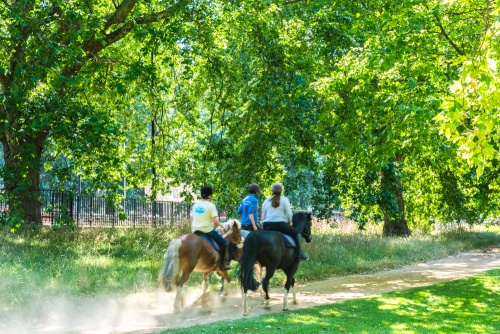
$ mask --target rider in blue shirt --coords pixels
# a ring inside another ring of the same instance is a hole
[[[244,198],[239,207],[237,213],[242,215],[241,222],[241,229],[251,231],[256,231],[258,228],[257,224],[258,222],[258,200],[257,196],[260,191],[260,187],[256,184],[251,184],[248,189],[249,195],[245,198]]]

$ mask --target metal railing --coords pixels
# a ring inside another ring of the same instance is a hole
[[[42,223],[51,225],[58,224],[74,224],[78,226],[112,226],[110,227],[162,226],[179,223],[188,219],[191,209],[191,204],[186,203],[163,201],[151,201],[139,199],[125,199],[113,206],[106,198],[93,196],[75,195],[73,193],[52,191],[40,191],[39,198],[41,202],[41,215]],[[8,212],[8,203],[4,197],[0,195],[0,210]]]

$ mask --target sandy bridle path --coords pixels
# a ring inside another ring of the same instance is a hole
[[[204,298],[200,298],[200,289],[189,290],[186,294],[186,309],[180,314],[172,314],[173,293],[140,293],[124,296],[99,296],[85,299],[63,298],[51,301],[49,306],[45,305],[44,317],[38,316],[36,323],[30,323],[26,313],[5,326],[0,325],[0,333],[153,333],[169,328],[181,328],[223,320],[241,318],[241,294],[237,282],[233,282],[226,297],[220,297],[216,290],[219,286],[212,286]],[[291,304],[291,295],[289,305],[291,310],[332,303],[348,299],[361,298],[388,292],[429,285],[470,276],[492,269],[500,267],[500,247],[483,250],[473,250],[437,260],[371,274],[336,277],[327,280],[309,283],[304,285],[297,282],[296,286],[298,305]],[[271,310],[263,309],[263,298],[257,293],[249,293],[249,317],[281,311],[283,289],[272,287],[271,292]]]
[[[289,306],[291,310],[332,303],[348,299],[359,298],[416,287],[426,286],[446,281],[468,277],[492,269],[500,267],[500,248],[491,248],[487,250],[473,250],[433,261],[404,267],[399,269],[385,271],[372,274],[337,277],[326,280],[301,285],[299,281],[296,286],[298,305],[291,304],[291,294]],[[241,318],[241,291],[233,285],[233,292],[224,299],[220,299],[216,292],[211,293],[205,306],[198,300],[181,315],[173,316],[169,314],[157,314],[158,324],[154,327],[140,333],[153,333],[162,329],[185,327],[228,319]],[[271,310],[264,310],[263,305],[263,298],[257,293],[251,293],[249,300],[249,317],[276,312],[282,312],[282,293],[284,289],[271,288]]]

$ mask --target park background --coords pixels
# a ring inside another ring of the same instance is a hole
[[[152,286],[167,243],[186,228],[182,222],[156,228],[83,229],[63,203],[45,209],[42,204],[45,192],[63,192],[74,198],[85,196],[104,198],[102,206],[119,222],[133,217],[122,204],[127,200],[157,202],[175,189],[187,205],[194,201],[201,186],[213,185],[215,204],[231,218],[251,182],[261,185],[260,202],[269,194],[270,184],[280,181],[296,210],[310,209],[323,227],[316,229],[317,240],[308,250],[318,261],[303,265],[298,273],[319,279],[345,267],[354,272],[387,268],[497,243],[499,171],[498,107],[500,103],[499,54],[499,1],[487,0],[262,1],[255,0],[215,1],[57,1],[8,0],[0,2],[0,167],[2,214],[2,308],[5,319],[22,312],[38,297],[67,293],[78,296],[112,291],[121,292]],[[340,210],[355,228],[337,241],[338,227],[331,214]],[[453,232],[436,231],[436,227],[453,227]]]

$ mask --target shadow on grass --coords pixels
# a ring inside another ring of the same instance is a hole
[[[500,270],[496,269],[481,275],[431,286],[390,293],[371,298],[350,300],[334,304],[246,319],[213,323],[209,325],[178,329],[167,330],[161,333],[226,333],[231,332],[254,333],[270,333],[274,332],[287,333],[496,333],[500,332],[500,318],[498,311],[500,307]]]

